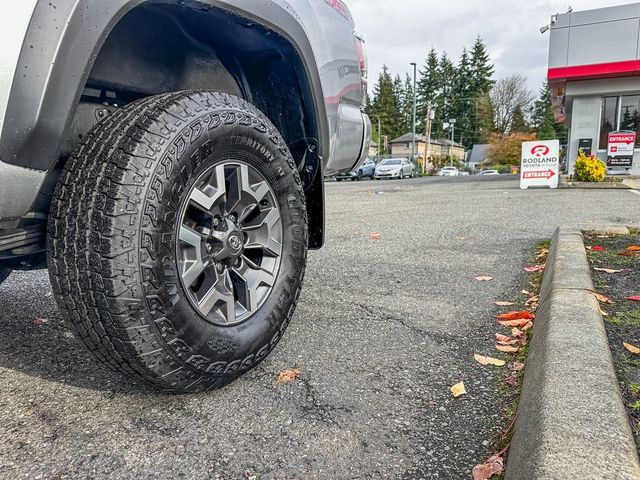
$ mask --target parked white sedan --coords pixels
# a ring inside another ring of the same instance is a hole
[[[385,179],[394,179],[411,178],[415,177],[416,173],[415,165],[406,158],[396,158],[394,159],[387,159],[382,161],[375,169],[375,176],[376,180]]]
[[[446,166],[441,169],[437,174],[439,176],[459,176],[460,172],[458,168],[450,166]]]

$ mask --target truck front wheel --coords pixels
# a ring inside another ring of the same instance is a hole
[[[235,96],[204,91],[164,94],[130,104],[94,128],[67,163],[52,201],[48,233],[49,272],[57,302],[77,337],[107,366],[170,391],[202,391],[222,386],[261,362],[281,338],[290,320],[302,286],[307,250],[307,224],[303,187],[291,154],[277,130],[257,108]]]

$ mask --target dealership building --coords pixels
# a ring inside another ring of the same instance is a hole
[[[565,122],[569,130],[567,149],[567,161],[569,172],[573,171],[579,148],[595,154],[608,164],[610,173],[629,173],[640,176],[640,2],[628,5],[555,15],[551,16],[549,64],[548,77],[556,121]],[[613,142],[633,138],[632,132],[636,133],[634,146],[630,140],[626,149],[622,143],[615,147]],[[616,159],[616,152],[628,152]],[[625,131],[622,137],[611,132]]]

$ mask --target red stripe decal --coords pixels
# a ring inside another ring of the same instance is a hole
[[[629,60],[628,61],[612,62],[608,63],[552,68],[548,68],[548,80],[581,80],[622,77],[640,75],[640,60]]]

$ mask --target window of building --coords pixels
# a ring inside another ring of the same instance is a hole
[[[636,148],[640,147],[640,135],[638,134],[640,131],[640,95],[633,95],[631,96],[625,96],[621,97],[620,122],[619,130],[627,130],[636,132],[636,142],[635,146]]]
[[[608,147],[608,134],[613,131],[622,130],[636,131],[636,148],[640,148],[640,95],[627,95],[629,96],[611,97],[604,97],[602,103],[601,123],[600,128],[599,149],[606,150]]]
[[[604,97],[602,104],[601,123],[600,128],[599,149],[608,149],[608,134],[617,129],[618,121],[618,105],[619,97]]]

